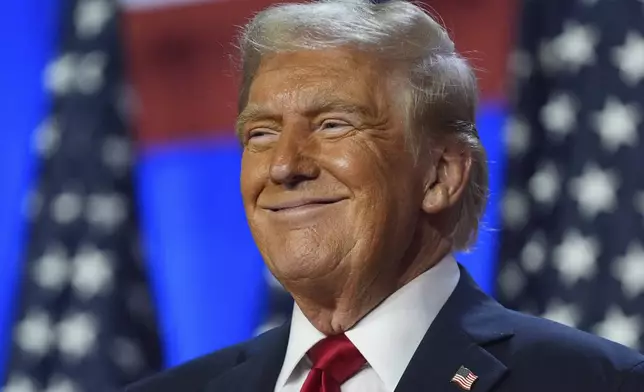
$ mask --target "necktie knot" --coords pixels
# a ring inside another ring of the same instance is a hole
[[[312,369],[301,391],[325,391],[329,390],[338,391],[341,385],[360,370],[365,365],[366,360],[349,339],[343,334],[328,337],[319,342],[309,350],[308,355],[313,364]],[[327,384],[327,388],[323,387]]]

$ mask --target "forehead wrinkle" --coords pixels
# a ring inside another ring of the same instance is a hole
[[[309,88],[283,92],[275,94],[277,99],[263,104],[259,103],[250,103],[244,111],[237,119],[240,126],[249,121],[264,119],[270,119],[278,122],[282,121],[283,113],[296,113],[311,118],[324,113],[334,112],[356,114],[366,117],[376,117],[380,110],[371,102],[364,102],[347,94],[339,94],[336,89],[319,88],[315,86]]]
[[[250,101],[237,120],[237,132],[241,133],[241,127],[249,121],[262,118],[275,120],[281,122],[283,112],[299,113],[309,116],[330,111],[348,112],[357,113],[374,119],[382,117],[390,106],[390,89],[383,85],[381,67],[370,61],[359,61],[353,56],[343,55],[338,58],[336,64],[332,63],[299,63],[291,57],[272,56],[264,60],[251,87]],[[352,69],[356,70],[356,74],[347,74],[346,66],[348,62],[352,63]],[[364,76],[356,79],[357,73]]]

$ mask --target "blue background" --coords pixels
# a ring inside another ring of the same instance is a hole
[[[0,131],[0,381],[7,361],[9,345],[9,332],[24,245],[26,224],[23,212],[23,200],[32,186],[36,167],[35,155],[31,148],[35,130],[43,120],[47,112],[49,100],[43,89],[43,72],[46,64],[53,56],[56,44],[58,0],[20,0],[3,2],[1,6],[0,29],[0,112],[3,125]]]

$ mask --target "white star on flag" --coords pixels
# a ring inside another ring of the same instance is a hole
[[[531,239],[522,250],[521,255],[521,264],[527,273],[536,273],[542,270],[546,260],[546,249],[544,236],[540,233],[535,233]]]
[[[48,385],[44,392],[81,392],[76,384],[67,377],[60,375],[54,375]]]
[[[545,311],[541,316],[550,320],[573,327],[577,326],[581,317],[581,313],[579,307],[574,304],[565,303],[560,300],[556,300],[549,304]]]
[[[524,119],[520,119],[516,117],[512,117],[506,122],[504,130],[505,145],[510,155],[519,155],[525,153],[530,143],[530,128]]]
[[[76,70],[76,86],[79,92],[86,94],[92,94],[102,87],[104,82],[104,73],[107,62],[107,55],[100,51],[93,51],[79,58]]]
[[[52,117],[48,117],[41,123],[34,133],[34,146],[40,157],[44,158],[48,158],[55,153],[59,146],[61,137],[61,131],[56,120]]]
[[[56,223],[63,224],[69,224],[78,218],[82,212],[83,200],[80,194],[72,190],[68,190],[56,195],[51,204],[51,210],[52,218]]]
[[[612,266],[612,272],[616,279],[620,282],[625,295],[632,299],[644,293],[644,250],[641,244],[637,243],[632,243],[627,249],[627,253],[618,259]]]
[[[615,48],[613,52],[613,61],[620,71],[620,75],[624,82],[633,88],[644,79],[644,38],[638,31],[632,30],[627,33],[625,42],[623,46]]]
[[[45,70],[45,86],[54,93],[62,95],[70,92],[74,85],[76,64],[78,60],[78,55],[73,53],[68,53],[62,55],[50,63]]]
[[[39,259],[35,263],[32,273],[35,281],[42,287],[49,290],[59,291],[63,289],[69,280],[70,273],[70,269],[67,252],[65,247],[58,243],[51,243]]]
[[[523,272],[516,263],[505,265],[503,269],[500,272],[498,278],[501,289],[506,295],[510,296],[514,296],[520,292],[524,288],[526,279]]]
[[[521,192],[516,190],[508,189],[505,193],[503,203],[503,217],[506,224],[513,227],[519,227],[525,223],[528,217],[528,211],[529,207],[525,195]]]
[[[642,322],[640,315],[626,315],[620,308],[613,306],[608,311],[604,320],[594,327],[594,331],[600,336],[618,343],[631,347],[635,347],[638,345],[639,337],[642,332],[641,329]]]
[[[636,107],[630,104],[624,104],[614,97],[608,97],[605,104],[604,108],[593,116],[595,128],[600,137],[602,142],[602,146],[611,152],[616,152],[620,146],[626,146],[633,147],[639,142],[638,130],[638,126],[642,119],[641,115]]]
[[[552,204],[556,200],[559,193],[560,183],[560,177],[557,168],[553,162],[547,162],[540,165],[540,168],[530,180],[529,185],[530,193],[538,203]]]
[[[571,198],[578,202],[580,213],[588,219],[593,219],[601,212],[609,212],[613,211],[617,204],[616,191],[619,185],[619,181],[616,175],[612,171],[606,170],[602,170],[597,166],[593,164],[589,164],[585,167],[581,176],[573,179],[570,184],[569,191]]]
[[[2,390],[2,392],[38,392],[39,389],[35,382],[30,378],[26,376],[22,375],[12,375],[7,382],[5,387]]]
[[[74,258],[73,263],[73,270],[72,285],[80,297],[87,299],[104,292],[112,287],[114,273],[112,265],[112,259],[106,252],[89,245],[81,246],[81,248],[78,253]]]
[[[125,172],[131,167],[132,159],[132,153],[129,142],[126,138],[112,136],[107,138],[103,141],[102,150],[102,159],[106,166],[119,175]]]
[[[128,207],[126,199],[122,195],[115,193],[110,194],[92,194],[87,197],[86,216],[89,223],[100,229],[110,232],[120,226],[127,217],[128,213]]]
[[[577,122],[577,117],[578,105],[575,98],[567,93],[558,93],[550,96],[547,104],[541,109],[540,116],[540,121],[555,139],[560,140],[573,131]]]
[[[57,341],[59,350],[66,355],[66,359],[73,360],[79,360],[88,355],[95,345],[98,337],[98,325],[95,318],[90,313],[79,313],[68,316],[61,321],[57,327]]]
[[[80,37],[85,39],[96,35],[103,30],[104,25],[111,19],[114,8],[111,2],[104,0],[85,0],[80,2],[75,12],[76,26],[77,33]]]
[[[595,60],[595,47],[599,40],[599,34],[593,26],[583,25],[575,21],[570,21],[565,24],[562,32],[552,43],[554,53],[562,64],[569,69],[576,72],[583,66],[593,64]]]
[[[48,353],[54,340],[54,331],[50,315],[45,310],[39,309],[35,309],[30,311],[18,325],[15,331],[15,340],[22,350],[32,355],[41,357]]]
[[[591,237],[582,236],[578,231],[570,230],[564,236],[562,243],[554,248],[554,266],[557,268],[564,283],[571,286],[583,279],[590,279],[595,275],[597,259],[599,252],[599,245],[597,240]]]

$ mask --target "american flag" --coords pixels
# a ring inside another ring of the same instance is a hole
[[[514,111],[506,136],[509,157],[506,190],[503,203],[504,222],[498,295],[507,306],[538,315],[593,333],[636,349],[644,350],[644,30],[644,2],[640,0],[560,0],[556,1],[524,1],[519,48],[512,57],[512,67],[516,81]]]
[[[30,235],[21,285],[21,294],[14,327],[10,365],[4,392],[47,392],[117,391],[122,387],[161,368],[160,349],[152,309],[138,251],[137,227],[133,209],[130,143],[124,122],[126,89],[123,78],[115,2],[105,0],[79,0],[66,3],[61,16],[59,54],[46,69],[44,81],[53,101],[52,111],[38,131],[35,143],[41,161],[39,179],[29,203]]]
[[[451,382],[455,383],[462,389],[467,391],[471,390],[474,383],[478,378],[478,377],[468,369],[462,366],[461,366],[453,377],[452,376]]]

